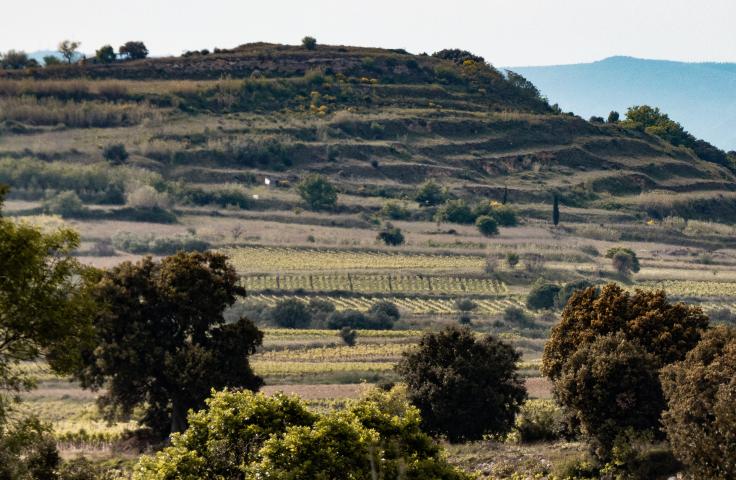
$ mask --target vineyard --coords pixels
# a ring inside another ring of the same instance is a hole
[[[256,372],[266,378],[267,383],[279,382],[284,376],[295,382],[308,382],[317,375],[322,376],[323,381],[333,381],[343,375],[348,374],[352,380],[360,380],[361,375],[391,375],[402,354],[417,345],[421,332],[417,331],[371,330],[358,330],[358,344],[351,347],[343,344],[335,330],[308,330],[266,329],[263,348],[250,359]],[[540,365],[539,352],[529,351],[531,358],[517,364],[525,376],[538,376]],[[513,334],[502,334],[505,340],[521,350],[525,350],[521,344],[529,341]]]
[[[362,250],[356,251],[322,248],[276,247],[259,246],[248,246],[238,248],[224,249],[220,251],[230,257],[231,261],[239,272],[280,272],[286,270],[301,271],[348,270],[386,270],[403,269],[456,271],[461,270],[473,270],[481,273],[484,263],[484,257],[477,255],[447,254],[433,254]]]
[[[501,295],[508,293],[508,288],[505,284],[491,279],[449,276],[368,274],[316,274],[252,275],[244,276],[241,281],[244,288],[249,292],[269,290],[283,290],[290,291],[301,290],[318,292],[346,291],[368,293],[382,292],[462,294]]]
[[[413,298],[391,297],[388,299],[401,309],[413,314],[456,314],[458,310],[454,299],[446,298]],[[334,304],[337,310],[350,310],[367,311],[375,303],[382,300],[388,300],[385,297],[359,296],[342,297],[338,296],[319,296],[320,299],[326,300]],[[505,298],[473,299],[477,306],[476,312],[492,315],[500,315],[509,307],[524,308],[524,303],[520,298],[514,297]],[[263,303],[269,306],[274,306],[280,301],[286,298],[294,298],[308,303],[312,297],[300,295],[288,295],[254,294],[246,297],[250,300]]]
[[[637,288],[652,290],[653,289],[657,290],[662,289],[666,291],[668,295],[673,296],[700,297],[736,297],[736,282],[695,281],[673,281],[646,282]]]

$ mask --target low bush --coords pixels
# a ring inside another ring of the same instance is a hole
[[[459,199],[457,200],[450,200],[437,210],[435,217],[436,222],[445,222],[463,224],[470,224],[474,223],[476,217],[471,209],[464,200]]]
[[[504,322],[512,326],[515,326],[519,328],[533,328],[535,325],[532,317],[526,313],[523,309],[516,307],[512,306],[506,308],[503,315]]]
[[[496,235],[499,233],[498,229],[497,222],[494,218],[487,216],[479,216],[475,222],[476,226],[482,235],[488,237]]]
[[[356,310],[335,311],[327,317],[327,328],[334,329],[341,329],[344,327],[349,327],[354,329],[375,330],[383,330],[392,329],[396,320],[391,316],[379,310],[378,312],[371,312],[367,314]]]
[[[639,262],[636,254],[632,249],[621,247],[615,247],[608,250],[605,256],[612,260],[612,265],[617,271],[623,275],[627,275],[631,273],[635,273],[639,272],[640,268]]]
[[[381,210],[381,215],[385,218],[392,220],[405,220],[411,217],[411,213],[408,209],[405,204],[402,204],[396,201],[387,201],[383,206]]]
[[[278,302],[275,307],[271,310],[271,318],[277,326],[285,328],[310,328],[312,320],[312,314],[305,303],[296,299],[286,299]]]
[[[141,236],[130,233],[125,233],[121,232],[116,234],[112,238],[112,244],[115,249],[136,254],[150,253],[160,255],[171,255],[181,251],[207,251],[210,247],[209,242],[197,238],[191,235],[179,235],[171,237],[154,237],[153,235]]]
[[[387,245],[392,246],[396,246],[400,245],[404,243],[405,239],[403,234],[399,228],[395,227],[390,223],[386,223],[383,229],[377,234],[377,239]]]
[[[543,309],[549,309],[554,307],[556,298],[561,289],[559,285],[550,283],[538,282],[532,288],[527,296],[526,304],[528,308],[536,310]]]
[[[125,163],[129,157],[129,155],[124,145],[122,144],[111,144],[103,149],[103,157],[111,164],[116,166],[121,165]]]
[[[44,209],[47,213],[59,215],[65,218],[78,218],[86,216],[89,212],[75,192],[71,191],[66,191],[57,194],[48,200],[44,202]]]
[[[565,420],[564,415],[560,407],[550,400],[527,400],[521,407],[515,421],[514,431],[511,435],[523,443],[527,443],[543,441],[554,441],[561,438],[565,430]]]

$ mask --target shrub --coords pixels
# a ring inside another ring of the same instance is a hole
[[[339,336],[347,346],[355,346],[357,339],[357,332],[349,326],[345,326],[340,329]]]
[[[637,291],[631,294],[615,284],[609,284],[600,289],[593,287],[573,293],[562,312],[560,321],[553,329],[544,350],[542,372],[553,380],[562,373],[565,361],[581,346],[599,337],[622,331],[628,340],[638,342],[645,351],[652,354],[660,366],[682,360],[690,349],[696,345],[708,324],[708,319],[699,307],[679,303],[669,304],[665,291]]]
[[[526,304],[528,308],[537,310],[542,309],[549,309],[554,307],[555,303],[555,299],[561,289],[559,285],[548,283],[538,283],[532,287],[527,297]]]
[[[516,326],[522,328],[532,328],[534,325],[533,319],[522,309],[518,307],[511,306],[504,309],[503,319],[507,324]]]
[[[387,300],[382,300],[373,304],[368,311],[368,315],[382,320],[385,319],[390,323],[394,323],[400,319],[400,312],[396,305],[392,302]]]
[[[447,201],[447,192],[439,185],[431,180],[428,180],[420,186],[415,197],[415,199],[420,206],[434,206],[439,205]]]
[[[73,191],[67,191],[59,193],[44,203],[44,208],[48,213],[60,215],[65,218],[81,217],[86,215],[88,212],[87,208],[85,207],[77,194]]]
[[[306,304],[299,300],[295,299],[286,299],[278,302],[271,312],[271,317],[277,326],[287,328],[306,328],[310,327],[312,319],[311,313]]]
[[[469,298],[460,298],[455,301],[455,305],[458,310],[462,312],[469,312],[476,309],[478,306],[478,304]]]
[[[181,251],[198,251],[202,252],[208,250],[210,246],[209,242],[199,239],[192,235],[188,234],[169,237],[155,237],[152,235],[146,235],[142,236],[126,232],[119,232],[112,236],[112,244],[116,249],[127,252],[138,254],[151,253],[161,255],[171,255]]]
[[[309,36],[305,36],[302,40],[302,46],[308,50],[315,50],[317,45],[317,40],[313,37]]]
[[[495,201],[490,202],[478,205],[474,210],[475,216],[488,216],[496,220],[499,226],[508,227],[516,226],[518,223],[517,215],[514,209],[504,204],[499,203]]]
[[[311,325],[318,328],[326,326],[326,322],[329,315],[335,311],[335,305],[329,301],[318,298],[311,298],[307,306],[312,319]]]
[[[610,460],[614,444],[619,437],[632,429],[638,432],[656,430],[659,425],[659,417],[664,405],[658,374],[658,360],[637,343],[628,339],[622,332],[612,334],[598,337],[591,343],[582,344],[566,362],[561,375],[555,380],[554,387],[555,396],[559,403],[571,412],[579,422],[583,431],[591,440],[595,455],[602,460]]]
[[[553,441],[561,438],[565,430],[565,420],[563,412],[553,401],[547,400],[527,400],[521,407],[519,413],[516,417],[514,431],[520,442],[526,443],[544,441]]]
[[[440,447],[420,429],[420,418],[417,409],[406,402],[400,389],[396,388],[386,392],[372,391],[361,400],[349,402],[343,411],[320,414],[311,414],[304,403],[295,397],[254,395],[249,392],[223,392],[214,394],[205,410],[191,414],[189,431],[172,439],[172,445],[152,457],[143,457],[134,471],[133,480],[161,480],[173,478],[268,478],[276,480],[299,479],[318,479],[345,480],[377,478],[388,480],[414,479],[467,480],[471,477],[447,463]]]
[[[514,418],[527,396],[523,381],[517,372],[516,363],[521,356],[512,347],[489,335],[478,339],[468,328],[452,326],[436,333],[426,333],[420,341],[418,347],[405,353],[397,367],[407,386],[408,398],[421,410],[423,427],[432,434],[446,436],[450,442],[479,439],[486,434],[505,434],[513,427]]]
[[[314,174],[310,174],[300,182],[297,188],[299,193],[312,210],[330,210],[335,208],[337,201],[337,191],[333,185],[325,178],[319,175]]]
[[[411,214],[406,205],[400,203],[395,201],[389,201],[383,204],[381,211],[381,215],[385,218],[392,220],[405,220],[410,218]]]
[[[16,479],[43,480],[56,478],[55,472],[61,463],[61,459],[50,427],[43,424],[36,418],[26,418],[19,421],[6,424],[0,426],[0,478],[7,479]]]
[[[620,118],[619,112],[615,111],[611,111],[608,116],[607,119],[607,123],[612,124],[618,123]]]
[[[554,307],[558,309],[563,309],[574,292],[580,290],[584,290],[593,286],[592,283],[586,280],[579,280],[574,282],[570,282],[563,285],[555,296],[554,301]]]
[[[464,200],[459,199],[457,200],[451,200],[437,210],[435,217],[436,221],[440,222],[442,221],[461,224],[472,224],[475,220],[475,216],[470,208]]]
[[[353,310],[339,311],[331,313],[327,320],[327,326],[331,329],[340,329],[344,327],[349,327],[354,329],[377,330],[383,330],[392,329],[394,323],[398,317],[394,317],[382,312],[365,314],[359,311]]]
[[[159,192],[151,186],[146,185],[138,188],[127,195],[127,205],[132,208],[151,209],[157,208],[164,209],[169,207],[171,203],[168,195],[164,192]]]
[[[736,478],[736,329],[720,326],[705,333],[702,339],[694,349],[688,353],[684,360],[664,368],[661,375],[664,393],[667,401],[667,408],[662,417],[664,429],[675,456],[686,465],[693,478],[710,478],[717,479]]]
[[[499,233],[497,223],[492,217],[486,216],[479,216],[475,222],[476,226],[482,235],[488,237],[496,235]]]
[[[399,228],[395,227],[390,223],[386,223],[383,229],[378,233],[377,238],[379,240],[390,246],[396,246],[400,245],[404,243],[405,239],[403,234]]]
[[[635,273],[639,272],[640,268],[639,262],[635,252],[630,249],[622,247],[617,247],[607,250],[605,257],[611,259],[612,259],[612,265],[620,274],[627,275],[630,273]]]
[[[122,144],[111,144],[104,148],[103,153],[103,157],[111,164],[116,166],[121,165],[130,157],[124,145]]]
[[[516,267],[516,266],[519,262],[519,255],[515,253],[511,252],[506,255],[506,259],[507,263],[512,269]]]

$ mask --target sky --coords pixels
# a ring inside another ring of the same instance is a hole
[[[17,49],[28,51],[53,50],[61,39],[82,41],[82,51],[90,53],[104,44],[118,46],[128,40],[143,40],[153,55],[179,54],[188,49],[225,48],[256,41],[296,44],[306,35],[315,36],[320,43],[393,48],[404,48],[413,53],[432,52],[445,48],[463,48],[480,55],[497,66],[547,65],[589,62],[615,55],[674,60],[736,62],[736,0],[424,0],[420,1],[382,0],[359,1],[343,0],[126,0],[5,0],[0,31],[0,50]]]

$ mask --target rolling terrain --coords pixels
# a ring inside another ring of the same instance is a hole
[[[630,290],[666,288],[673,298],[700,304],[727,322],[736,303],[736,168],[700,157],[693,150],[618,124],[594,123],[553,109],[530,82],[469,57],[418,56],[397,50],[318,45],[316,50],[284,45],[252,44],[214,53],[104,64],[81,64],[23,71],[0,71],[0,182],[12,186],[3,214],[51,228],[67,224],[80,232],[83,242],[77,254],[83,262],[105,268],[144,255],[162,256],[184,249],[213,249],[227,253],[241,276],[246,293],[228,314],[248,316],[265,330],[264,346],[253,357],[254,370],[265,378],[267,393],[282,390],[303,395],[315,409],[337,408],[368,384],[396,381],[394,366],[403,351],[417,343],[422,331],[463,321],[480,333],[495,333],[523,353],[519,366],[534,401],[550,402],[550,386],[539,372],[542,350],[559,309],[537,310],[527,304],[527,294],[537,283],[616,282]],[[120,440],[135,422],[106,426],[94,409],[95,394],[44,372],[43,365],[30,365],[40,370],[41,388],[28,394],[26,405],[54,423],[67,456],[83,453],[130,462],[139,454]],[[391,330],[358,330],[358,345],[346,347],[335,330],[318,323],[302,329],[274,328],[271,309],[284,299],[329,301],[338,312],[367,311],[383,299],[393,302],[402,313]],[[450,447],[453,462],[486,472],[488,478],[505,478],[501,469],[528,459],[530,476],[549,463],[581,452],[580,443],[506,447],[483,442]],[[471,222],[438,221],[435,213],[443,207],[416,202],[416,193],[428,179],[444,187],[449,198],[475,206],[506,206],[516,214],[517,225],[501,226],[498,236],[483,236]],[[338,189],[336,207],[314,211],[299,194],[298,184],[310,174],[320,174]],[[621,275],[604,253],[618,245],[634,249],[642,266],[637,274]],[[405,243],[388,247],[375,236],[389,222],[402,230]],[[560,225],[551,224],[553,197],[560,199]],[[467,312],[459,307],[464,298],[476,305]]]

